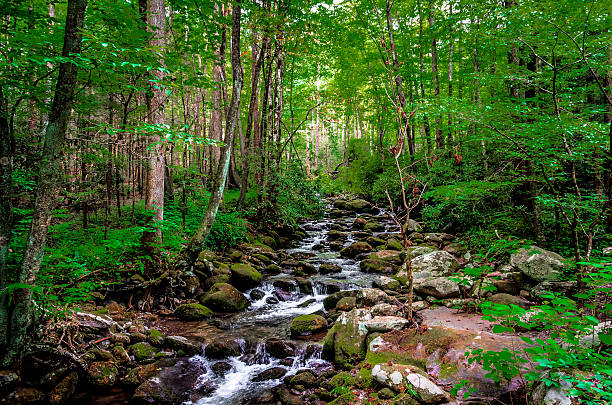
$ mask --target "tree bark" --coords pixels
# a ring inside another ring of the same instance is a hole
[[[160,133],[156,132],[150,137],[148,156],[149,165],[146,175],[145,200],[145,210],[153,211],[153,215],[149,222],[151,229],[143,233],[142,239],[143,247],[150,253],[154,253],[162,243],[162,230],[159,224],[163,220],[165,172],[166,168],[165,159],[165,148],[161,141]],[[146,96],[146,100],[148,115],[148,122],[159,129],[163,127],[165,120],[164,108],[165,94],[162,84],[165,74],[158,69],[153,72],[154,79],[150,83],[150,91]],[[166,31],[165,8],[165,0],[149,0],[147,14],[148,24],[154,32],[150,40],[150,45],[162,55],[165,45]],[[163,67],[163,56],[160,56],[160,63]]]
[[[220,163],[217,168],[215,179],[214,187],[205,212],[204,217],[186,249],[185,258],[189,269],[193,266],[201,250],[213,224],[222,198],[228,174],[233,143],[238,124],[239,116],[240,97],[243,84],[243,74],[240,57],[240,36],[241,14],[241,4],[239,0],[234,3],[232,14],[231,62],[232,66],[233,86],[231,100],[229,105],[226,123],[224,141],[225,145],[221,150]]]
[[[434,8],[433,3],[430,3],[430,10],[428,22],[431,33],[431,43],[432,65],[432,70],[434,90],[434,98],[439,99],[440,90],[438,69],[437,46],[437,41],[435,33],[433,32],[435,23],[434,16]],[[435,137],[437,149],[442,149],[444,146],[444,140],[441,128],[441,116],[437,115],[435,120],[436,122],[436,133]]]
[[[5,335],[9,347],[4,354],[4,362],[7,363],[15,359],[22,351],[31,335],[34,324],[33,298],[33,290],[36,286],[36,279],[44,253],[45,244],[53,209],[56,203],[60,182],[63,175],[62,162],[62,153],[65,142],[70,110],[77,81],[78,65],[69,60],[60,64],[56,87],[45,135],[41,160],[39,166],[35,205],[23,259],[18,275],[17,280],[23,287],[14,290],[12,298],[13,303],[8,328],[2,331]],[[86,0],[68,0],[62,57],[67,58],[80,54],[82,46],[82,31],[87,2]]]

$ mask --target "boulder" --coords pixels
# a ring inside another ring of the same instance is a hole
[[[186,355],[194,355],[201,354],[202,350],[201,345],[192,342],[186,338],[182,336],[166,336],[165,343],[167,347],[180,353],[182,352]]]
[[[411,259],[410,263],[412,268],[414,280],[425,280],[431,278],[447,277],[453,275],[458,269],[459,265],[455,258],[447,252],[439,250],[425,254],[420,255]],[[407,264],[405,262],[400,268],[396,276],[397,279],[404,283],[408,282],[408,274],[406,268]]]
[[[232,284],[238,288],[245,290],[258,286],[261,282],[263,277],[257,270],[248,264],[244,263],[236,263],[231,265],[231,280]]]
[[[138,403],[175,404],[199,399],[205,392],[202,388],[195,388],[201,375],[205,374],[206,370],[202,362],[192,361],[186,359],[178,361],[174,366],[162,369],[158,374],[149,378],[137,388],[132,399]]]
[[[329,263],[322,263],[319,267],[319,273],[321,274],[325,274],[340,273],[342,270],[341,266]]]
[[[400,330],[407,327],[412,323],[406,319],[401,317],[388,315],[383,316],[375,316],[371,319],[365,322],[364,324],[368,332],[378,332],[383,333],[388,332],[394,330]]]
[[[337,230],[330,230],[327,235],[327,240],[331,242],[332,241],[340,240],[343,241],[347,239],[348,238],[348,234],[346,232],[342,232]]]
[[[266,352],[273,356],[273,357],[281,359],[295,356],[296,352],[296,344],[292,342],[287,340],[283,340],[275,338],[271,338],[266,341],[265,346]]]
[[[109,361],[99,361],[91,364],[88,370],[89,380],[91,384],[100,387],[112,387],[115,383],[117,379],[118,374],[118,370],[116,366],[113,362]]]
[[[258,382],[272,380],[280,379],[286,375],[287,371],[284,367],[272,367],[261,372],[254,376],[251,381]]]
[[[199,321],[212,317],[213,313],[210,309],[200,304],[196,303],[191,303],[187,304],[183,304],[176,308],[174,314],[180,319],[186,321]]]
[[[317,378],[313,371],[309,370],[303,370],[297,372],[295,376],[291,378],[290,383],[292,386],[296,386],[300,385],[307,388],[311,387],[315,387],[317,384]]]
[[[307,315],[301,315],[293,319],[290,328],[291,335],[295,337],[311,335],[312,334],[323,331],[328,327],[326,319],[319,315],[313,314]]]
[[[366,351],[366,339],[368,331],[364,323],[372,319],[371,313],[364,309],[354,309],[350,311],[342,313],[333,326],[328,332],[323,342],[323,354],[325,358],[332,361],[339,367],[348,368],[364,359]]]
[[[505,305],[515,305],[525,309],[529,309],[532,303],[521,297],[508,294],[504,293],[497,293],[488,298],[488,302],[489,301],[496,304]]]
[[[372,246],[366,242],[358,241],[360,242],[355,242],[340,251],[341,256],[350,258],[354,258],[360,254],[371,252],[373,250]]]
[[[408,256],[413,259],[419,256],[434,252],[439,250],[428,246],[413,246],[408,248],[407,253]]]
[[[345,209],[355,212],[359,213],[364,212],[373,212],[377,210],[373,208],[370,203],[365,200],[361,199],[354,199],[356,200],[351,200],[346,202],[345,205]]]
[[[384,250],[372,253],[367,258],[375,260],[380,260],[389,262],[399,266],[399,265],[403,264],[404,260],[403,259],[403,255],[400,251],[396,250]]]
[[[357,218],[356,218],[352,225],[353,229],[363,229],[367,221],[366,219],[359,217]]]
[[[368,221],[365,225],[363,229],[366,231],[379,232],[381,232],[385,230],[385,226],[378,222],[374,221]]]
[[[377,259],[365,259],[360,262],[360,267],[361,271],[369,273],[390,274],[394,274],[397,270],[398,266],[388,261]]]
[[[73,371],[63,378],[49,393],[47,397],[49,404],[61,404],[66,402],[74,393],[76,389],[78,382],[78,374]]]
[[[201,304],[217,312],[238,312],[245,309],[249,305],[249,301],[243,294],[230,284],[222,283],[215,283],[205,295],[200,298]]]
[[[384,291],[374,288],[363,288],[358,291],[356,297],[356,302],[359,307],[371,307],[377,304],[381,303],[390,302],[390,298]]]
[[[386,243],[386,247],[389,251],[390,250],[402,251],[404,248],[401,242],[398,240],[394,238],[389,238]]]
[[[207,345],[204,352],[206,356],[212,359],[224,359],[230,357],[238,356],[242,354],[243,342],[235,339],[224,338],[220,338],[213,341]]]
[[[212,371],[217,375],[219,376],[223,376],[227,374],[232,369],[232,365],[229,363],[222,361],[218,361],[211,366]]]
[[[335,308],[340,311],[349,311],[356,307],[356,298],[354,297],[343,297],[337,303]]]
[[[567,266],[564,262],[563,257],[553,252],[535,246],[531,246],[527,248],[521,248],[510,256],[510,264],[522,272],[526,276],[538,282],[556,279]]]
[[[390,277],[383,276],[379,276],[372,281],[372,287],[377,288],[384,290],[390,290],[392,291],[399,290],[401,286],[400,282]]]
[[[445,277],[434,277],[423,279],[419,279],[415,277],[414,280],[414,290],[426,296],[432,296],[439,299],[459,297],[460,293],[459,283]]]
[[[406,229],[409,232],[420,232],[424,229],[423,228],[420,223],[412,219],[409,219],[408,222]]]
[[[376,364],[372,369],[372,376],[381,384],[397,392],[401,391],[407,386],[411,388],[414,394],[421,404],[438,404],[447,400],[445,392],[428,378],[426,373],[416,367],[411,365],[393,364]]]
[[[140,342],[132,345],[128,347],[128,351],[134,358],[138,362],[143,362],[152,359],[156,353],[156,349],[148,343],[144,342]]]

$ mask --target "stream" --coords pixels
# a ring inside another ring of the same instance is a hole
[[[361,272],[357,261],[340,257],[339,252],[331,251],[326,245],[328,233],[331,229],[350,229],[356,215],[342,218],[331,218],[328,213],[324,218],[302,224],[308,236],[286,252],[292,256],[307,259],[317,267],[324,263],[340,266],[342,270],[338,273],[325,275],[317,274],[310,277],[312,291],[302,292],[297,282],[279,301],[278,289],[274,286],[275,282],[287,282],[292,279],[290,274],[284,273],[266,278],[262,285],[244,294],[252,300],[248,310],[217,322],[219,337],[240,341],[243,354],[222,360],[209,359],[204,354],[192,357],[190,361],[198,363],[205,372],[198,378],[195,390],[204,390],[208,394],[196,402],[187,402],[186,404],[203,405],[248,404],[257,403],[287,376],[306,368],[324,370],[333,367],[330,363],[321,359],[321,346],[310,341],[291,339],[289,330],[293,317],[323,311],[323,300],[328,294],[341,290],[350,290],[370,286],[375,275]],[[282,360],[273,357],[266,352],[265,342],[273,338],[292,342],[298,347],[294,357]],[[283,367],[287,375],[266,381],[252,381],[258,374],[273,367]],[[215,372],[215,364],[223,361],[226,371],[223,376]],[[355,241],[350,233],[345,246]],[[385,223],[387,228],[392,228],[391,222]],[[247,355],[247,345],[251,349]]]

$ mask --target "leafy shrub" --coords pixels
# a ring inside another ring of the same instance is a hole
[[[242,217],[240,212],[219,212],[216,217],[215,221],[207,238],[205,241],[205,246],[215,249],[224,249],[234,247],[239,243],[246,239],[248,222]]]

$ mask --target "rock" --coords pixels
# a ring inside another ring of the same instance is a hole
[[[293,393],[286,385],[280,385],[274,389],[274,391],[281,405],[303,405],[304,403],[300,395]]]
[[[298,273],[302,273],[308,275],[312,275],[317,273],[317,270],[315,266],[311,263],[304,261],[299,261],[297,266],[296,267],[296,272]]]
[[[45,394],[39,390],[35,388],[29,387],[17,387],[16,389],[6,396],[6,398],[3,398],[3,404],[11,405],[34,404],[42,404],[45,399]]]
[[[305,370],[303,371],[298,371],[294,377],[290,379],[290,384],[294,386],[300,385],[306,387],[315,387],[317,384],[317,378],[315,374],[310,370]]]
[[[254,287],[258,286],[261,282],[263,277],[256,269],[249,265],[245,263],[236,263],[231,265],[231,281],[234,286],[243,290],[247,290]]]
[[[271,338],[266,341],[265,346],[266,352],[273,356],[273,357],[281,359],[295,356],[296,352],[296,346],[294,342],[279,339],[275,338]]]
[[[407,231],[412,232],[421,232],[423,229],[420,223],[412,219],[409,219],[408,222],[406,229]]]
[[[249,294],[249,296],[252,301],[256,301],[260,300],[265,297],[266,293],[258,289],[253,289]]]
[[[201,391],[195,393],[194,388],[198,382],[199,377],[205,373],[206,371],[202,363],[185,359],[178,362],[173,366],[163,369],[156,375],[148,379],[136,389],[133,400],[139,403],[172,404],[181,403],[192,400],[197,400],[202,395]]]
[[[322,263],[319,267],[319,273],[321,274],[325,274],[340,273],[342,270],[341,266],[329,263]]]
[[[171,349],[177,351],[182,352],[186,355],[196,355],[202,353],[202,349],[200,345],[193,343],[186,338],[181,336],[168,336],[165,340],[165,344]]]
[[[360,262],[360,267],[361,271],[369,273],[390,274],[394,274],[397,270],[398,266],[394,264],[387,261],[376,259],[365,259]]]
[[[19,375],[15,372],[11,370],[0,370],[0,392],[4,392],[16,384],[19,380]]]
[[[377,252],[371,253],[368,258],[374,260],[380,260],[389,262],[399,266],[404,263],[403,256],[401,252],[397,250],[383,250]]]
[[[226,362],[221,361],[214,363],[211,367],[211,368],[215,374],[219,376],[223,376],[229,372],[232,368],[231,364],[230,364]]]
[[[328,243],[328,246],[331,251],[338,251],[342,250],[344,246],[344,242],[336,241]]]
[[[514,296],[509,294],[503,293],[497,293],[488,298],[488,302],[489,301],[496,304],[505,305],[515,305],[525,309],[529,309],[532,303],[523,298],[519,296]]]
[[[144,365],[140,365],[133,368],[128,371],[126,375],[121,381],[126,385],[135,387],[143,383],[147,379],[152,377],[159,372],[162,368],[172,366],[176,363],[175,359],[168,358],[157,360],[156,362]]]
[[[324,331],[328,327],[326,319],[319,315],[313,314],[308,315],[301,315],[293,319],[290,328],[291,335],[295,337],[302,336],[310,335],[319,332]]]
[[[67,401],[74,393],[76,389],[78,382],[78,374],[73,371],[63,378],[49,393],[47,398],[50,404],[61,404]]]
[[[328,231],[327,236],[327,240],[331,242],[332,241],[336,241],[340,240],[341,241],[345,241],[348,237],[348,233],[337,230],[333,230]]]
[[[501,293],[505,293],[509,294],[514,295],[518,294],[520,290],[519,285],[512,280],[503,279],[501,280],[495,280],[494,279],[493,284],[497,290]]]
[[[536,246],[531,246],[527,248],[522,248],[510,256],[510,264],[519,270],[528,277],[538,282],[556,279],[567,266],[564,262],[563,257],[553,252],[545,250]]]
[[[547,292],[559,293],[565,296],[571,296],[571,293],[576,290],[577,286],[577,281],[543,281],[536,285],[531,291],[531,296],[535,299],[537,299]]]
[[[112,387],[115,383],[118,375],[118,371],[114,363],[110,361],[103,362],[95,362],[91,364],[88,370],[89,379],[91,384],[96,386],[103,387]]]
[[[364,212],[373,212],[377,210],[373,208],[370,203],[362,199],[354,199],[356,200],[347,201],[345,204],[345,209],[355,212],[359,213]]]
[[[272,367],[261,372],[254,376],[251,381],[257,382],[280,379],[286,375],[287,371],[285,368],[279,367]]]
[[[336,305],[341,298],[349,296],[353,296],[356,292],[347,291],[343,291],[341,292],[336,292],[325,297],[323,301],[324,309],[329,310],[335,308]]]
[[[384,248],[386,242],[384,239],[371,236],[373,237],[368,237],[366,240],[366,242],[372,246],[376,247],[378,249]]]
[[[447,252],[443,251],[436,251],[428,253],[413,258],[411,262],[413,273],[425,272],[430,273],[429,277],[445,277],[450,276],[455,272],[456,272],[459,266],[455,258]]]
[[[275,264],[270,264],[265,267],[265,272],[269,274],[275,275],[276,274],[280,274],[282,271],[281,267]]]
[[[155,348],[148,343],[144,342],[140,342],[132,345],[128,347],[129,353],[133,356],[136,361],[140,363],[145,361],[150,360],[154,357],[156,351]]]
[[[359,217],[355,219],[352,226],[353,229],[363,229],[367,221],[366,219]]]
[[[559,378],[559,386],[548,386],[546,383],[542,382],[536,385],[532,393],[532,403],[540,405],[572,405],[573,403],[570,393],[573,388],[569,382],[562,378]],[[565,372],[560,374],[565,375]]]
[[[384,292],[378,289],[372,288],[363,288],[358,291],[356,297],[356,302],[359,307],[371,307],[375,305],[380,303],[389,302],[390,300],[389,296]]]
[[[402,251],[404,248],[401,242],[398,240],[394,238],[389,238],[386,243],[386,247],[389,251],[390,250]]]
[[[180,319],[186,321],[199,321],[212,317],[213,313],[210,309],[200,304],[196,303],[191,303],[187,304],[183,304],[176,308],[174,314]]]
[[[378,391],[378,397],[382,399],[390,399],[394,397],[395,395],[395,393],[389,388],[385,387]]]
[[[372,246],[365,242],[355,242],[347,247],[340,251],[341,256],[350,258],[354,258],[360,254],[365,253],[371,252],[373,250]]]
[[[417,279],[415,276],[414,283],[414,290],[422,294],[435,297],[439,299],[457,297],[459,297],[460,293],[459,284],[456,282],[445,277],[435,277],[424,279]]]
[[[363,229],[366,231],[379,232],[381,232],[385,230],[385,229],[384,225],[380,224],[379,222],[373,221],[368,221],[365,225]]]
[[[407,385],[412,388],[418,400],[423,404],[437,404],[442,402],[446,402],[446,395],[443,390],[431,381],[424,372],[413,366],[409,365],[394,364],[390,365],[386,364],[376,364],[372,369],[372,376],[381,384],[386,386],[394,391],[399,392],[401,387]]]
[[[248,299],[243,294],[230,284],[220,283],[215,283],[205,295],[200,298],[200,302],[205,306],[217,312],[238,312],[245,309],[249,304]]]
[[[348,312],[343,312],[332,327],[328,332],[323,342],[323,354],[326,359],[331,360],[340,367],[349,368],[360,361],[365,357],[366,349],[366,338],[368,331],[364,323],[372,318],[371,313],[364,309],[354,309]]]
[[[411,322],[404,318],[396,316],[376,316],[371,319],[365,322],[364,324],[368,332],[379,332],[383,333],[388,332],[394,330],[399,330],[403,329],[411,324]]]
[[[225,358],[238,356],[242,354],[243,350],[242,351],[243,342],[235,339],[221,338],[213,341],[206,346],[204,351],[206,356],[212,359],[225,359]]]
[[[252,257],[260,261],[265,265],[269,265],[272,264],[272,260],[267,256],[263,254],[259,253],[256,253],[252,255]]]
[[[372,285],[374,288],[378,288],[384,290],[389,290],[393,291],[397,290],[401,288],[400,282],[392,278],[384,276],[379,276],[372,281]]]
[[[408,248],[407,253],[408,256],[413,259],[419,256],[438,251],[439,250],[431,247],[423,246],[414,246]]]
[[[335,308],[340,311],[349,311],[356,307],[356,298],[354,297],[343,297],[337,303]]]
[[[595,348],[601,345],[601,335],[605,334],[609,337],[612,333],[612,321],[608,321],[606,322],[602,322],[594,326],[589,333],[585,333],[578,336],[579,340],[579,345],[582,347],[591,348]]]
[[[386,303],[381,303],[376,305],[371,308],[371,313],[373,317],[380,316],[394,316],[398,311],[398,306]]]

